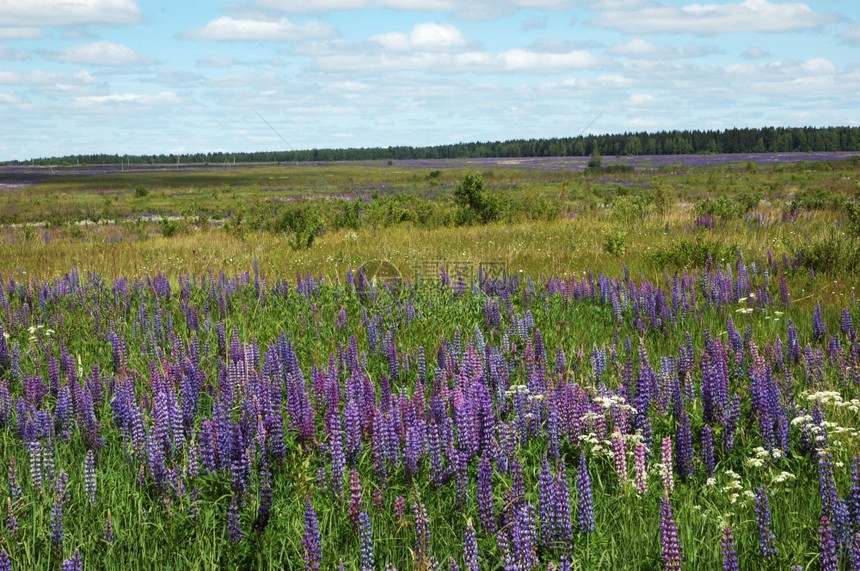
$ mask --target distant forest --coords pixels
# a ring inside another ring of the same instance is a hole
[[[757,128],[730,129],[719,131],[671,131],[592,135],[546,139],[524,139],[499,142],[473,142],[421,147],[404,146],[388,147],[245,152],[225,152],[147,155],[121,155],[99,154],[44,158],[31,161],[11,161],[4,164],[31,164],[54,165],[121,164],[204,163],[305,162],[478,158],[565,156],[589,156],[596,152],[603,155],[654,155],[794,152],[860,151],[860,127],[791,128],[767,127]]]

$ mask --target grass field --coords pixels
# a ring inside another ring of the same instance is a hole
[[[0,537],[0,563],[16,569],[50,569],[82,560],[86,569],[267,569],[677,569],[857,569],[860,564],[860,368],[856,335],[860,168],[858,160],[702,166],[692,159],[652,169],[525,166],[506,162],[415,164],[316,165],[130,173],[58,173],[23,180],[0,172],[0,438],[7,475],[0,487],[6,510]],[[467,180],[480,181],[476,193],[465,193]]]

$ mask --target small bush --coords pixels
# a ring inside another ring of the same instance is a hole
[[[622,255],[625,250],[626,234],[620,230],[613,230],[608,233],[604,241],[603,248],[604,251],[609,254],[617,257]]]
[[[710,254],[714,259],[729,258],[735,254],[737,250],[736,245],[724,245],[720,242],[705,239],[700,236],[693,240],[682,239],[664,248],[659,249],[648,255],[649,261],[657,268],[669,267],[673,268],[700,267],[704,266]]]
[[[143,198],[148,196],[149,192],[149,191],[146,187],[142,185],[139,185],[135,187],[134,193],[134,197],[137,198]]]

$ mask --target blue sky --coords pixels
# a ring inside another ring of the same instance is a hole
[[[197,0],[0,0],[0,160],[92,153],[138,154],[415,145],[677,129],[722,129],[734,127],[860,125],[860,2],[845,0],[795,2],[760,0],[697,2],[666,0],[240,0],[222,3]],[[286,145],[261,117],[278,130]]]

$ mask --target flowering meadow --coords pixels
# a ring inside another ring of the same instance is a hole
[[[320,171],[307,167],[229,175],[275,178],[289,190],[250,185],[233,190],[201,179],[182,191],[176,178],[126,179],[124,190],[42,186],[5,190],[4,204],[18,204],[18,221],[0,230],[0,571],[42,569],[550,570],[741,569],[860,570],[860,351],[855,328],[860,312],[854,293],[860,268],[860,161],[838,163],[699,167],[650,173],[524,169],[484,171],[485,195],[496,197],[500,216],[488,224],[456,223],[459,206],[450,197],[460,171],[405,169],[399,174],[353,166]],[[130,211],[184,201],[224,205],[224,225],[208,224],[196,210],[170,232],[169,220],[80,226],[71,207],[67,218],[35,226],[60,201]],[[294,202],[290,195],[313,178],[336,198]],[[319,222],[304,245],[288,230],[298,219]],[[367,190],[382,177],[400,190],[390,195]],[[402,271],[401,279],[371,270],[383,266]],[[480,261],[504,262],[484,275]]]
[[[132,280],[71,272],[53,280],[0,279],[0,433],[5,471],[0,569],[202,568],[379,569],[693,569],[788,568],[857,569],[860,564],[860,474],[856,428],[860,368],[855,328],[856,307],[794,306],[781,261],[748,262],[741,258],[650,281],[629,275],[550,278],[436,276],[405,283],[374,284],[361,271],[348,273],[343,284],[304,276],[292,279],[251,271],[237,275],[185,275],[173,284],[163,274]]]

